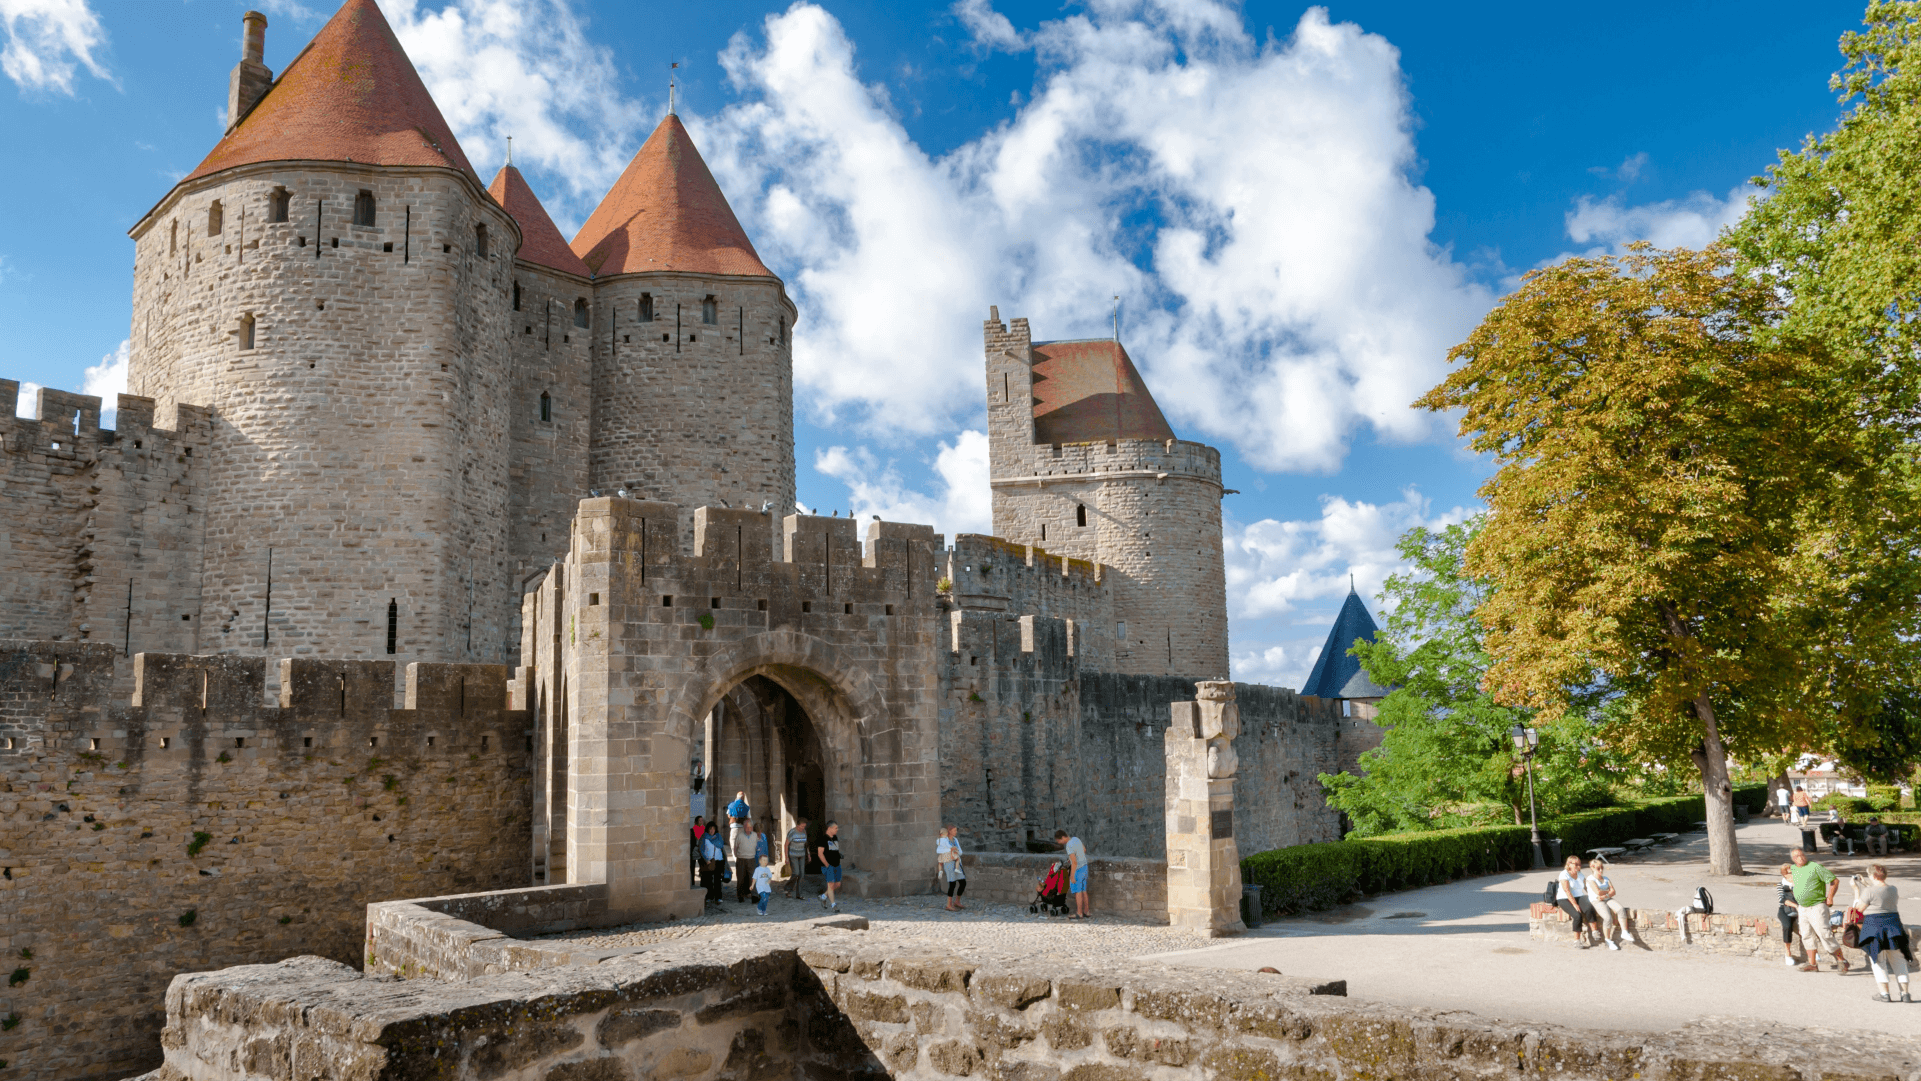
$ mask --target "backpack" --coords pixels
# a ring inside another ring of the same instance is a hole
[[[1557,903],[1558,891],[1558,879],[1551,879],[1547,885],[1543,892],[1543,902],[1550,905],[1554,905]]]
[[[1703,914],[1712,914],[1714,910],[1714,904],[1711,894],[1703,887],[1697,887],[1689,906],[1690,911]]]

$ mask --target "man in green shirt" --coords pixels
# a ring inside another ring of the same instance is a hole
[[[1816,944],[1832,953],[1841,974],[1845,975],[1850,967],[1829,928],[1830,907],[1838,888],[1838,879],[1821,864],[1809,861],[1804,849],[1795,846],[1790,852],[1792,885],[1796,901],[1800,907],[1799,930],[1807,955],[1807,963],[1799,969],[1804,972],[1819,972]]]

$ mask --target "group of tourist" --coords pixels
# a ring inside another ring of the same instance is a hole
[[[1912,946],[1898,912],[1898,891],[1887,879],[1887,869],[1881,864],[1871,865],[1867,874],[1850,876],[1854,896],[1844,913],[1837,917],[1832,908],[1841,880],[1819,863],[1810,860],[1802,847],[1790,849],[1790,862],[1779,866],[1781,880],[1777,888],[1777,916],[1780,924],[1786,965],[1811,973],[1820,972],[1819,954],[1822,950],[1832,955],[1837,971],[1845,976],[1851,967],[1842,950],[1846,944],[1865,952],[1878,989],[1875,1000],[1893,1002],[1897,985],[1901,1002],[1913,1002],[1909,990],[1909,964],[1913,959]],[[1800,936],[1806,960],[1798,963],[1793,951],[1793,937]],[[1853,942],[1845,941],[1851,930]]]
[[[774,887],[776,851],[785,858],[787,895],[798,900],[805,885],[810,845],[809,820],[799,817],[778,851],[770,837],[771,822],[757,825],[743,791],[724,809],[728,830],[724,841],[718,823],[710,824],[697,815],[692,828],[692,857],[700,886],[705,889],[707,906],[721,907],[724,897],[723,883],[731,879],[735,885],[735,898],[738,903],[755,902],[759,914],[765,916]],[[838,824],[830,820],[811,845],[825,887],[819,898],[822,906],[838,912],[837,892],[842,881],[842,860]]]
[[[696,815],[692,829],[690,857],[694,876],[705,891],[707,906],[722,907],[725,881],[734,881],[736,902],[755,901],[759,915],[766,915],[777,871],[776,854],[784,858],[786,896],[798,900],[803,896],[809,862],[819,866],[824,889],[818,900],[831,911],[839,911],[838,892],[843,881],[841,844],[837,822],[829,821],[818,838],[810,839],[808,819],[798,818],[781,843],[770,840],[769,823],[757,825],[743,791],[724,810],[728,828],[724,840],[719,826]],[[937,832],[935,851],[936,880],[945,887],[947,911],[962,910],[967,881],[958,826],[950,823]],[[1061,829],[1054,836],[1068,858],[1068,888],[1076,910],[1070,918],[1088,919],[1086,848],[1080,840]]]
[[[1775,789],[1775,798],[1781,815],[1793,825],[1804,826],[1809,822],[1812,812],[1812,799],[1803,786],[1796,785],[1792,791],[1785,787]],[[1869,855],[1888,856],[1891,840],[1891,831],[1878,815],[1871,815],[1863,831],[1863,835]],[[1849,854],[1853,854],[1853,843],[1848,831],[1845,815],[1837,806],[1831,809],[1831,821],[1823,824],[1823,831],[1832,830],[1835,853],[1839,853],[1843,844],[1847,845]]]
[[[1873,998],[1884,1003],[1896,1001],[1911,1002],[1908,967],[1914,960],[1911,942],[1899,914],[1897,888],[1887,881],[1887,869],[1874,863],[1865,875],[1852,875],[1853,900],[1840,915],[1832,910],[1841,879],[1817,862],[1811,861],[1803,847],[1790,849],[1790,862],[1780,865],[1777,892],[1777,915],[1787,965],[1809,973],[1821,972],[1820,952],[1828,952],[1841,975],[1851,971],[1842,946],[1860,949],[1867,957],[1878,989]],[[1599,857],[1585,865],[1579,857],[1568,857],[1556,884],[1556,903],[1572,920],[1582,949],[1591,947],[1590,932],[1611,950],[1620,950],[1618,939],[1642,944],[1627,923],[1627,913],[1609,876],[1607,861]],[[1799,935],[1806,961],[1796,959],[1793,943]]]

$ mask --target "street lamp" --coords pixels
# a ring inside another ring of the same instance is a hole
[[[1531,772],[1531,761],[1538,748],[1539,742],[1538,732],[1532,728],[1525,728],[1517,724],[1511,728],[1509,734],[1515,746],[1516,752],[1522,757],[1527,778],[1529,801],[1531,836],[1534,869],[1545,868],[1541,839],[1539,834]]]

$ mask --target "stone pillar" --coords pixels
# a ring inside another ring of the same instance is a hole
[[[1169,925],[1190,928],[1211,938],[1245,932],[1240,913],[1242,882],[1234,833],[1234,779],[1238,760],[1232,744],[1239,727],[1234,685],[1223,680],[1197,683],[1197,701],[1172,703],[1172,723],[1165,733],[1167,896]]]

